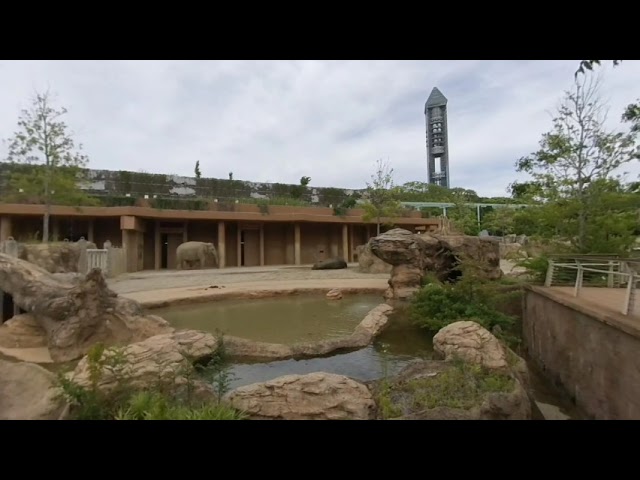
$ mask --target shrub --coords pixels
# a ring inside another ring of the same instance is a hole
[[[68,378],[65,372],[59,372],[57,379],[61,394],[70,405],[70,418],[76,420],[229,420],[244,418],[243,414],[221,402],[221,398],[228,389],[230,377],[222,344],[221,352],[205,364],[171,373],[142,391],[131,384],[123,370],[126,364],[123,348],[110,348],[107,355],[103,345],[98,344],[88,353],[89,387],[79,384]],[[217,401],[203,401],[194,395],[194,380],[197,376],[204,377],[213,383]],[[100,382],[107,370],[118,380],[108,389],[100,388]],[[186,379],[186,384],[182,390],[176,389],[176,380],[179,376]]]
[[[412,299],[408,308],[410,320],[415,324],[434,334],[442,328],[452,323],[463,320],[473,320],[489,330],[514,348],[520,343],[517,333],[517,316],[505,313],[512,311],[513,303],[520,300],[522,296],[522,288],[518,285],[510,285],[500,281],[485,281],[471,265],[459,267],[463,273],[461,278],[454,283],[441,283],[432,276],[426,277],[421,288]]]

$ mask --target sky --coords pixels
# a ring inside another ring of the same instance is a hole
[[[33,92],[48,89],[56,95],[56,104],[67,108],[66,122],[90,159],[89,168],[193,176],[196,160],[204,177],[229,178],[259,182],[299,183],[301,176],[311,176],[311,187],[364,188],[374,172],[377,159],[384,159],[393,167],[395,184],[427,180],[424,103],[435,86],[447,97],[450,160],[450,186],[473,189],[483,196],[506,196],[509,183],[527,176],[515,172],[514,161],[536,150],[542,134],[550,129],[552,114],[566,90],[571,88],[579,60],[368,61],[354,60],[316,61],[106,61],[0,61],[0,138],[7,139],[15,130],[21,109],[28,107]],[[625,106],[640,97],[640,61],[625,61],[615,69],[608,61],[602,68],[602,95],[610,107],[608,128],[625,129],[619,120]],[[6,145],[0,143],[0,159],[6,158]],[[634,177],[640,170],[636,165],[627,169]]]

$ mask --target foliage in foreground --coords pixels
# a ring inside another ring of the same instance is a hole
[[[441,283],[431,277],[412,299],[409,306],[409,316],[412,322],[432,333],[452,323],[463,320],[472,320],[493,332],[505,342],[514,347],[520,343],[516,333],[517,317],[507,313],[512,309],[508,308],[522,298],[522,288],[517,284],[509,285],[507,281],[491,281],[483,279],[471,261],[466,265],[461,267],[462,275],[456,283]]]
[[[196,365],[196,369],[187,368],[164,375],[155,384],[142,391],[131,384],[127,377],[123,372],[126,362],[123,348],[111,348],[106,355],[104,345],[98,343],[88,354],[90,386],[86,387],[69,379],[63,371],[58,373],[58,385],[64,398],[70,405],[70,418],[76,420],[238,420],[244,418],[243,414],[221,402],[222,396],[228,391],[230,376],[222,345],[216,355],[206,365]],[[194,380],[196,376],[212,382],[217,400],[207,402],[198,398],[194,390]],[[114,386],[108,390],[98,387],[106,371],[118,378]],[[179,376],[186,379],[186,384],[180,389],[176,389],[176,380]]]
[[[451,362],[451,367],[435,376],[417,378],[392,386],[385,380],[377,397],[382,419],[392,419],[411,412],[418,412],[439,407],[451,408],[468,410],[481,404],[487,394],[492,393],[507,393],[513,391],[516,381],[509,375],[488,370],[478,365],[469,364],[461,361]]]

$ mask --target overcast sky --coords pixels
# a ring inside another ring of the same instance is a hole
[[[517,178],[514,161],[536,149],[541,135],[551,127],[550,113],[572,83],[579,60],[562,61],[0,61],[0,137],[7,138],[15,130],[17,118],[35,89],[50,89],[57,94],[58,103],[68,108],[67,122],[90,158],[90,168],[154,172],[192,176],[197,159],[204,177],[226,178],[231,170],[235,179],[263,182],[298,183],[301,176],[310,176],[312,186],[363,188],[373,172],[376,158],[388,159],[394,169],[396,183],[427,180],[424,104],[434,85],[448,98],[451,186],[475,189],[482,196],[504,196],[507,185]],[[622,128],[619,118],[626,105],[640,96],[640,61],[625,61],[618,67],[604,66],[603,94],[610,102],[610,128]],[[6,157],[5,145],[0,145],[0,157]]]

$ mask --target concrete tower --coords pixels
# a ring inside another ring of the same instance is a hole
[[[450,180],[449,173],[448,136],[447,125],[447,100],[437,87],[434,87],[426,102],[424,111],[426,122],[427,156],[428,164],[428,179],[429,183],[436,184],[448,188]]]

